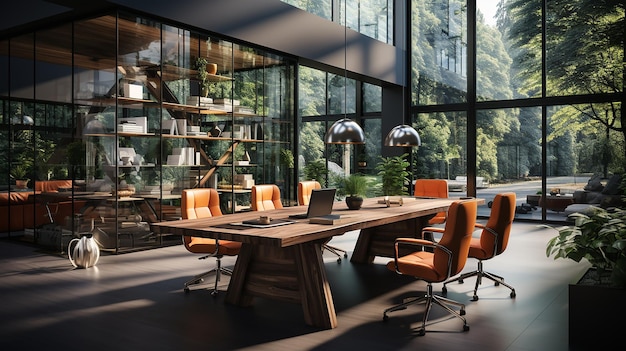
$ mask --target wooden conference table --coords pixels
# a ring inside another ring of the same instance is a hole
[[[339,214],[342,218],[335,224],[311,224],[308,219],[294,220],[291,224],[264,228],[241,226],[242,221],[258,219],[261,213],[277,221],[288,220],[288,215],[306,212],[306,207],[298,206],[262,212],[244,212],[201,219],[171,221],[152,223],[152,231],[173,234],[239,241],[243,243],[235,265],[225,298],[226,303],[242,306],[250,306],[254,296],[302,304],[305,321],[309,325],[329,329],[338,326],[333,300],[322,257],[322,245],[333,237],[354,230],[361,230],[350,262],[357,263],[371,263],[375,256],[394,257],[393,243],[396,237],[421,237],[421,230],[434,213],[447,210],[451,203],[459,198],[437,199],[403,198],[403,205],[393,204],[389,207],[378,202],[381,198],[366,199],[361,209],[356,211],[348,210],[344,202],[338,202],[334,205],[333,214]]]

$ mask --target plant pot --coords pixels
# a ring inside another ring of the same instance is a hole
[[[363,198],[362,197],[354,196],[349,196],[345,198],[345,200],[347,207],[351,210],[357,210],[361,208],[363,202]]]
[[[16,188],[19,189],[26,189],[28,185],[29,180],[15,180]]]
[[[594,269],[590,268],[577,284],[569,284],[569,344],[570,350],[584,350],[609,348],[622,342],[623,323],[614,321],[626,315],[626,304],[624,304],[624,296],[626,296],[626,289],[599,284],[593,285],[583,284],[582,282],[588,274],[593,273]]]

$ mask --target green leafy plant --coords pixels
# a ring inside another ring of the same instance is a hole
[[[281,149],[280,151],[280,155],[281,163],[288,168],[294,168],[295,164],[294,163],[294,157],[292,151],[289,149]]]
[[[197,57],[195,64],[195,68],[198,72],[198,78],[200,81],[201,92],[202,96],[206,97],[210,94],[214,93],[214,86],[209,78],[209,74],[206,69],[208,64],[207,58]]]
[[[346,196],[364,197],[369,186],[369,181],[365,176],[358,174],[352,174],[347,177],[344,177],[339,185],[339,190],[338,188],[339,195]]]
[[[10,172],[10,175],[13,179],[18,180],[29,180],[30,167],[26,164],[20,164],[15,166],[14,166]]]
[[[409,173],[407,169],[410,165],[406,158],[409,155],[405,153],[399,156],[385,157],[381,157],[381,162],[375,167],[381,177],[383,195],[391,196],[398,195],[402,195],[406,194],[405,185],[409,183],[408,177]]]
[[[304,175],[306,179],[319,181],[323,188],[326,186],[326,179],[328,172],[328,170],[324,161],[320,159],[317,160],[308,162],[304,168]]]
[[[575,220],[575,225],[557,228],[559,234],[548,242],[546,252],[547,257],[566,258],[579,262],[584,258],[594,267],[598,270],[599,276],[609,276],[611,285],[619,287],[626,287],[626,209],[620,208],[613,208],[607,209],[597,208],[588,214],[576,213],[569,216]]]

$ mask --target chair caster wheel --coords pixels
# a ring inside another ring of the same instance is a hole
[[[465,331],[469,331],[470,327],[468,325],[464,325],[463,328],[464,333]]]
[[[501,284],[499,282],[495,282],[494,285],[494,286],[498,286]]]
[[[417,333],[418,336],[424,336],[425,334],[425,329],[420,329]]]
[[[344,258],[348,258],[348,254],[346,253],[344,253]]]
[[[218,295],[218,291],[217,290],[213,290],[211,293],[211,296],[216,297]]]
[[[184,290],[185,293],[189,293],[190,291],[191,290],[187,287],[185,287]]]
[[[383,322],[387,322],[389,318],[387,315],[384,315],[383,318]]]
[[[340,263],[338,264],[342,263],[342,259],[340,258],[338,258],[337,261],[337,263]]]
[[[515,298],[516,296],[515,290],[514,292],[513,290],[510,294],[511,299],[512,298]]]
[[[466,314],[466,311],[463,309],[459,311],[459,314],[462,316]]]
[[[444,285],[444,287],[442,287],[442,294],[445,295],[447,294],[447,289]]]
[[[479,299],[480,298],[476,295],[474,295],[471,301],[478,301]]]
[[[458,279],[458,283],[461,284],[465,283],[464,282],[464,280],[462,279]]]

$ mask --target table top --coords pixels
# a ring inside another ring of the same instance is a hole
[[[288,215],[306,212],[306,207],[302,206],[286,207],[282,209],[260,212],[252,211],[199,219],[170,221],[155,223],[151,224],[153,232],[169,232],[180,235],[203,237],[257,244],[285,247],[318,240],[326,239],[349,231],[367,228],[425,216],[447,210],[452,203],[460,198],[429,199],[408,197],[403,197],[403,205],[392,204],[389,208],[384,204],[377,203],[383,198],[369,198],[365,200],[360,210],[348,210],[344,202],[335,202],[333,209],[333,214],[342,216],[340,222],[332,225],[324,224],[311,224],[308,219],[293,220],[294,224],[264,228],[249,227],[233,224],[248,220],[258,219],[260,215],[268,216],[274,219],[289,219]],[[479,203],[485,200],[477,199]]]

